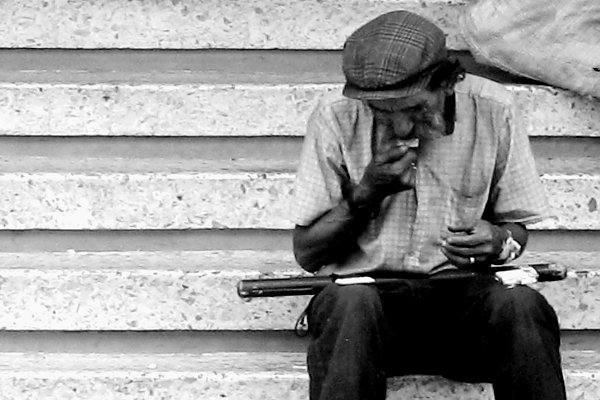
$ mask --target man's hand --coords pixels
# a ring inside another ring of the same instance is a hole
[[[488,265],[498,257],[502,250],[504,240],[508,237],[508,233],[506,229],[492,224],[484,220],[480,220],[472,227],[466,228],[448,227],[449,232],[448,236],[442,239],[442,252],[452,264],[460,268],[470,268],[480,265]]]
[[[417,156],[416,151],[405,145],[395,146],[396,145],[387,147],[375,155],[367,167],[359,184],[354,190],[353,197],[353,201],[357,203],[364,203],[373,204],[381,202],[387,196],[401,191],[414,188],[416,176],[416,166]]]

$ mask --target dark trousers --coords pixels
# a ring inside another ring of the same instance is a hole
[[[500,284],[491,277],[483,276],[462,281],[406,280],[392,286],[378,288],[368,285],[338,286],[333,283],[313,298],[309,309],[308,320],[311,337],[307,355],[311,400],[385,400],[387,377],[412,374],[441,375],[454,380],[469,382],[492,382],[496,400],[562,400],[566,398],[559,350],[560,342],[558,321],[554,311],[541,294],[526,286],[507,287]]]

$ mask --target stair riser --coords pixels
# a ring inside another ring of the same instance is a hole
[[[143,398],[147,400],[219,400],[223,398],[235,400],[271,400],[279,399],[302,400],[308,399],[308,383],[305,375],[269,373],[262,376],[251,376],[217,373],[196,374],[174,373],[130,373],[118,372],[113,375],[109,372],[96,374],[75,371],[70,374],[50,374],[46,376],[14,377],[7,376],[0,378],[0,395],[7,400],[37,400],[47,398],[60,398],[94,400],[131,400]],[[388,388],[387,400],[398,400],[412,398],[426,400],[494,400],[490,384],[465,384],[425,377],[391,378]],[[600,394],[600,386],[595,372],[565,371],[568,398],[582,400],[596,400]]]
[[[4,1],[0,21],[0,47],[59,48],[154,48],[158,49],[243,48],[339,49],[348,35],[365,22],[382,13],[399,9],[407,9],[421,14],[437,22],[449,36],[448,46],[462,50],[466,46],[457,31],[457,15],[465,1],[436,1],[396,0],[381,2],[361,0],[350,3],[342,0],[294,0],[281,3],[262,0],[250,2],[180,0],[169,2],[135,0],[125,2],[117,0],[50,0],[42,2],[30,2],[22,0]]]
[[[0,89],[0,112],[3,116],[1,135],[86,136],[264,136],[304,136],[307,118],[319,99],[328,94],[342,90],[340,84],[304,85],[134,85],[109,85],[99,84],[81,85],[59,84],[1,84]],[[523,128],[532,136],[600,136],[600,120],[594,117],[600,112],[600,102],[551,88],[508,86],[516,95],[516,105]]]
[[[0,228],[17,230],[30,229],[223,229],[227,228],[288,229],[294,226],[289,220],[289,205],[292,198],[294,179],[291,173],[222,173],[127,174],[96,171],[92,173],[0,173],[2,188],[0,195]],[[535,229],[600,229],[600,176],[562,176],[544,175],[542,179],[549,197],[555,219],[536,225]]]
[[[0,329],[15,330],[162,330],[288,330],[293,329],[295,321],[309,301],[309,296],[274,298],[259,298],[245,302],[237,296],[236,285],[242,279],[258,278],[257,273],[230,270],[220,271],[187,272],[175,270],[129,270],[122,268],[117,270],[62,271],[58,270],[3,270],[0,275],[2,290],[0,294]],[[596,273],[583,273],[577,277],[572,277],[560,282],[540,284],[541,291],[557,311],[563,329],[600,329],[600,275]],[[288,272],[298,274],[300,270]]]

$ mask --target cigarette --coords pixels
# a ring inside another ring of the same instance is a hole
[[[411,139],[404,142],[405,145],[412,149],[414,149],[418,148],[419,144],[419,139],[417,138],[413,139]]]

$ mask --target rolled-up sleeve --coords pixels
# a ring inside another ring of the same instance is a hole
[[[290,220],[297,225],[305,226],[309,225],[320,216],[337,205],[342,199],[342,178],[340,174],[340,169],[343,161],[341,147],[336,135],[334,122],[326,117],[323,108],[323,104],[319,104],[308,119],[307,130],[304,140],[295,182],[294,194],[290,210]]]
[[[499,180],[491,192],[493,218],[495,222],[513,222],[527,225],[541,221],[549,216],[547,197],[536,168],[528,137],[524,131],[517,126],[513,109],[507,108],[502,109],[494,119],[495,127],[503,137],[504,141],[509,146],[500,146],[500,151],[505,151],[503,166]]]

